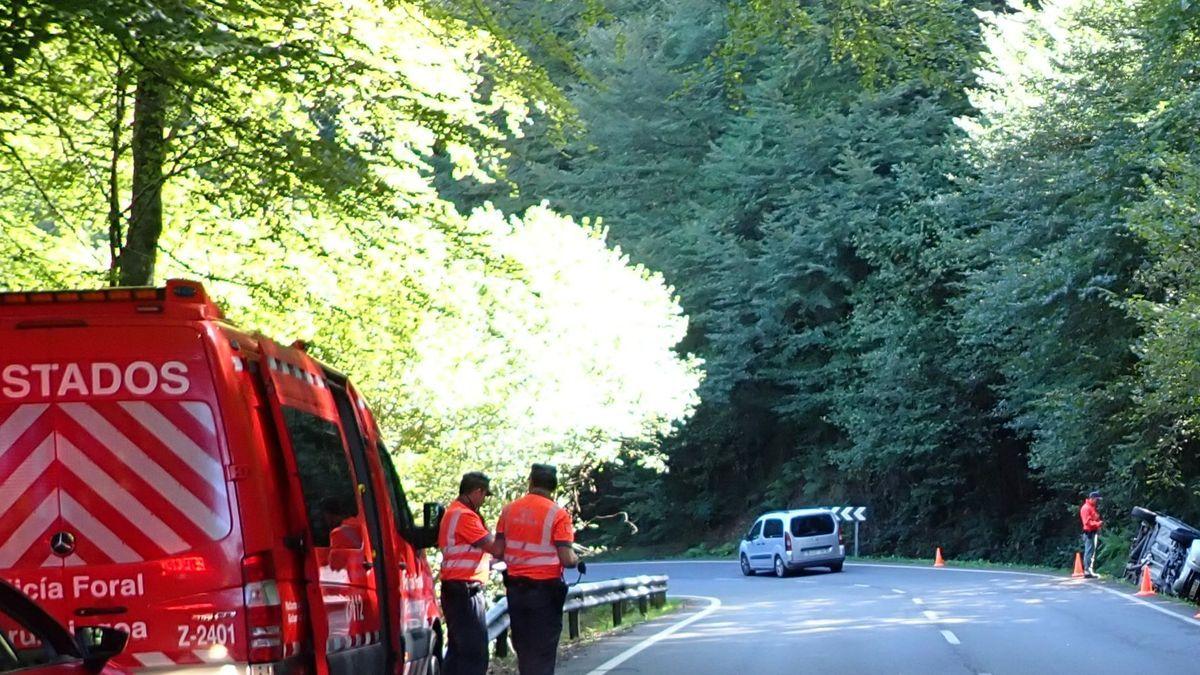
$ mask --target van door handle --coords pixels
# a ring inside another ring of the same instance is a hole
[[[363,566],[364,570],[370,570],[374,567],[375,563],[373,561],[364,559]]]
[[[397,563],[399,569],[404,570],[408,570],[407,563],[402,561]]]

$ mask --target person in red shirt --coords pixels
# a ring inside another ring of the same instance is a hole
[[[458,498],[447,508],[440,525],[438,543],[443,555],[441,567],[441,603],[447,629],[447,649],[443,667],[447,675],[486,675],[489,658],[484,589],[487,580],[491,555],[500,556],[501,550],[478,511],[490,493],[490,479],[481,472],[468,472],[461,478]]]
[[[1086,578],[1097,578],[1094,567],[1098,541],[1098,534],[1104,523],[1098,514],[1098,503],[1101,497],[1099,491],[1092,491],[1080,509],[1080,515],[1082,526],[1082,536],[1084,551],[1083,556]]]
[[[578,568],[581,573],[586,569],[573,550],[574,526],[570,515],[552,499],[557,486],[556,468],[552,465],[534,464],[530,472],[528,493],[505,507],[497,523],[497,536],[507,567],[505,578],[512,645],[516,653],[520,675],[554,675],[567,587],[562,578],[564,568]]]

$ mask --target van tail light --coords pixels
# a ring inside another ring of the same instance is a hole
[[[268,551],[244,557],[242,563],[244,601],[247,615],[248,649],[248,662],[253,663],[282,661],[284,655],[282,630],[283,620],[282,606],[272,558]]]
[[[789,532],[785,532],[785,550],[790,553],[793,549],[793,542],[792,537]]]
[[[844,539],[842,527],[837,526],[838,535],[838,539],[839,545],[844,545]]]

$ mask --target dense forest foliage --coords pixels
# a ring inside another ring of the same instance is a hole
[[[1078,531],[1076,508],[1088,489],[1104,490],[1103,514],[1118,527],[1134,503],[1200,521],[1198,427],[1200,291],[1200,4],[1185,0],[920,0],[692,0],[264,1],[244,3],[28,0],[0,14],[0,286],[57,286],[194,275],[214,283],[236,319],[323,345],[323,355],[364,380],[423,495],[446,495],[458,470],[480,465],[516,487],[525,462],[543,456],[572,465],[595,543],[727,541],[758,509],[819,504],[869,505],[866,551],[927,556],[935,543],[954,556],[1063,563]]]
[[[266,0],[250,3],[32,0],[0,9],[0,289],[69,288],[158,283],[175,276],[203,279],[234,322],[284,341],[306,339],[315,353],[355,379],[376,410],[415,499],[450,500],[463,470],[488,470],[506,495],[520,491],[530,461],[573,464],[614,458],[626,443],[651,444],[693,409],[699,362],[673,350],[686,333],[686,319],[661,276],[636,264],[605,242],[602,229],[537,206],[507,213],[488,207],[459,212],[434,189],[435,169],[484,179],[535,106],[550,124],[569,117],[568,107],[543,70],[523,56],[502,23],[489,33],[468,22],[487,17],[451,4],[326,0]]]
[[[579,132],[560,136],[549,123],[514,141],[498,184],[445,184],[459,205],[491,202],[509,210],[542,200],[568,214],[601,216],[615,243],[675,285],[692,325],[680,349],[704,358],[707,373],[695,417],[664,442],[669,472],[659,473],[626,461],[594,471],[590,513],[611,517],[594,542],[729,540],[758,509],[819,504],[860,504],[872,507],[866,542],[870,551],[927,556],[936,543],[957,555],[1063,563],[1076,543],[1078,505],[1088,489],[1102,489],[1109,522],[1123,528],[1129,505],[1144,504],[1188,518],[1200,516],[1196,487],[1197,293],[1200,5],[1174,0],[1055,0],[1027,5],[943,0],[891,3],[866,0],[666,0],[652,3],[607,2],[603,13],[567,10],[572,3],[510,3],[569,46],[569,64],[533,42],[526,46],[561,86],[578,115]]]

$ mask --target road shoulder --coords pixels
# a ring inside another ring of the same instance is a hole
[[[635,648],[640,644],[700,614],[710,605],[706,599],[674,596],[673,600],[678,600],[679,605],[676,611],[630,627],[609,633],[598,639],[584,643],[568,644],[561,650],[557,671],[558,675],[589,675],[616,656]]]

